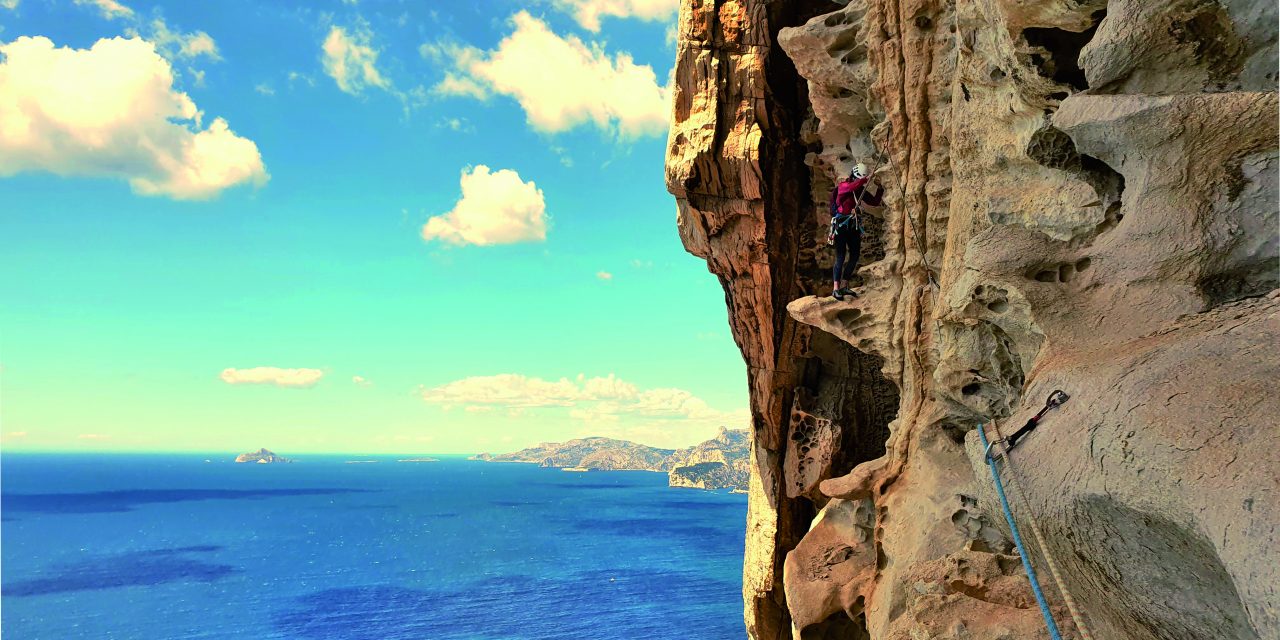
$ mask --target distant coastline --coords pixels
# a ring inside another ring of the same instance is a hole
[[[730,489],[736,492],[746,492],[749,478],[749,440],[747,431],[721,428],[716,437],[694,446],[683,449],[664,449],[611,438],[593,437],[570,440],[562,443],[545,443],[515,452],[501,454],[483,453],[472,456],[468,459],[487,462],[532,464],[574,472],[610,470],[635,470],[667,473],[669,486],[714,490]]]

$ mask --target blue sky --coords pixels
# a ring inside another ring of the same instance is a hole
[[[674,1],[658,0],[439,3],[379,2],[284,3],[0,0],[0,394],[5,450],[246,450],[263,446],[287,452],[462,452],[502,450],[593,433],[676,447],[707,438],[717,425],[746,427],[746,371],[727,329],[723,292],[700,260],[684,253],[677,236],[674,204],[662,185],[666,90],[673,60]]]

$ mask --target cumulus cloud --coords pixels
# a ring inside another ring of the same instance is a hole
[[[324,375],[322,371],[317,369],[305,368],[256,367],[244,369],[227,368],[223,370],[219,376],[222,381],[232,385],[243,384],[262,384],[273,385],[281,387],[306,388],[314,386]]]
[[[358,386],[365,387],[370,387],[374,384],[364,377],[359,375],[354,375],[352,378],[352,382]]]
[[[617,422],[623,419],[644,422],[670,422],[699,425],[742,425],[749,421],[747,410],[731,411],[718,410],[686,390],[671,388],[642,389],[613,375],[601,377],[548,380],[516,374],[501,374],[466,378],[435,387],[420,389],[419,393],[426,402],[446,407],[461,406],[472,412],[471,407],[503,408],[510,410],[567,408],[569,417],[589,422]]]
[[[652,21],[673,19],[678,10],[680,0],[553,0],[556,6],[571,13],[580,25],[591,31],[599,31],[601,17],[632,18]]]
[[[0,0],[0,8],[12,10],[16,9],[19,3],[19,0]]]
[[[599,43],[586,43],[574,36],[561,37],[540,20],[523,11],[511,18],[515,29],[491,51],[448,44],[423,46],[422,51],[428,57],[440,57],[453,67],[434,88],[435,93],[484,99],[493,94],[509,96],[520,102],[532,127],[547,132],[560,132],[588,122],[625,138],[665,134],[668,120],[669,87],[660,85],[651,66],[636,64],[628,53],[610,56]]]
[[[454,245],[492,245],[545,240],[547,219],[544,197],[533,181],[524,182],[514,170],[491,171],[486,165],[478,165],[462,172],[460,183],[461,197],[449,212],[429,219],[422,229],[422,238],[427,241],[438,240]]]
[[[0,45],[0,171],[2,177],[25,171],[48,171],[59,175],[106,176],[126,179],[135,192],[146,195],[162,195],[178,199],[207,199],[237,184],[263,185],[269,178],[255,142],[234,133],[225,120],[217,118],[202,128],[202,113],[186,94],[173,89],[173,69],[149,42],[136,38],[99,39],[90,49],[57,48],[47,37],[23,37]]]
[[[100,11],[103,17],[107,19],[126,18],[133,17],[134,13],[132,9],[122,4],[116,0],[75,0],[75,4],[85,6],[94,6]]]
[[[359,25],[349,30],[340,26],[332,26],[322,46],[322,61],[325,72],[334,79],[340,89],[348,94],[358,95],[367,87],[389,89],[391,85],[389,80],[383,76],[377,67],[378,51],[372,45],[372,33],[366,25]]]

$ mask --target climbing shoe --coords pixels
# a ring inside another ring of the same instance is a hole
[[[842,299],[842,296],[845,296],[857,297],[857,294],[850,288],[847,287],[839,289],[836,293],[842,295],[837,299]]]
[[[843,289],[839,289],[832,292],[832,297],[839,301],[843,301],[845,293]]]

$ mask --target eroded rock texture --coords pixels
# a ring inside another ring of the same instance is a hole
[[[748,364],[753,420],[753,469],[744,578],[747,631],[752,638],[1047,638],[993,495],[974,429],[993,422],[1007,435],[1037,411],[1054,388],[1073,396],[1011,454],[1011,468],[1030,501],[1014,510],[1036,520],[1096,638],[1280,638],[1280,399],[1268,390],[1280,376],[1277,214],[1277,5],[1269,0],[1040,0],[855,0],[847,4],[753,0],[685,0],[681,12],[674,115],[666,170],[685,243],[723,282],[732,330]],[[867,228],[857,300],[813,297],[829,288],[825,194],[857,160],[874,166],[888,193]],[[1043,568],[1043,583],[1066,634],[1076,632]]]

